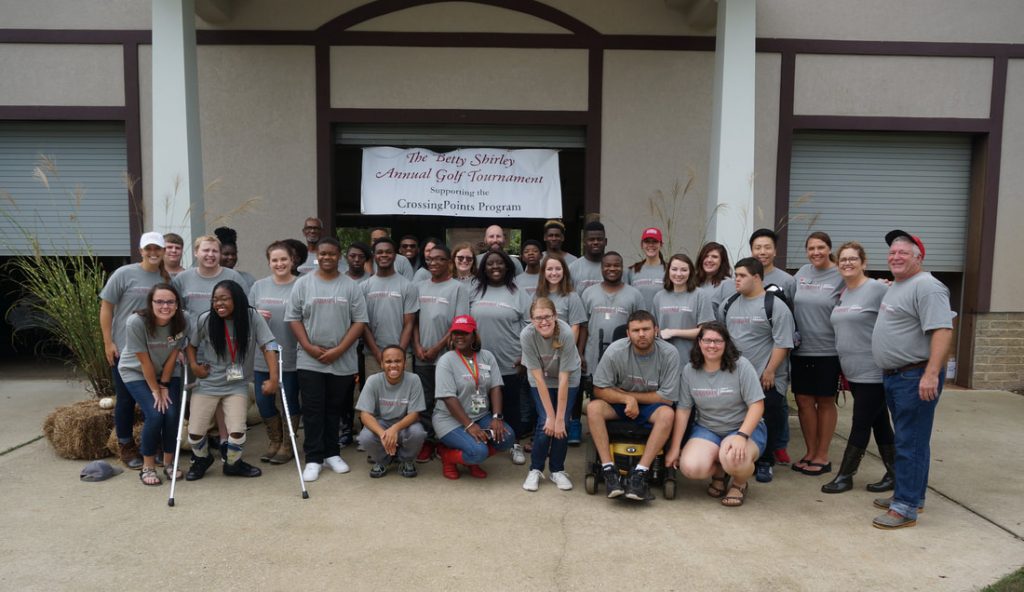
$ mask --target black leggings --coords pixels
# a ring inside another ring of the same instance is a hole
[[[884,388],[882,383],[855,383],[851,382],[850,385],[854,400],[852,425],[849,440],[850,445],[866,450],[873,430],[876,445],[892,445],[894,441],[894,434],[885,400]]]

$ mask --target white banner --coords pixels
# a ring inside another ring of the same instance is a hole
[[[477,217],[536,218],[560,218],[562,214],[560,182],[557,151],[548,149],[509,150],[484,148],[464,149],[441,153],[419,148],[372,147],[363,149],[361,192],[361,210],[363,214],[402,214]]]

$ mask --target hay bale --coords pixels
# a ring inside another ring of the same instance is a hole
[[[107,444],[107,438],[114,423],[112,410],[101,409],[95,399],[56,408],[45,420],[43,426],[44,434],[53,447],[56,453],[63,458],[74,460],[94,460],[111,456]]]

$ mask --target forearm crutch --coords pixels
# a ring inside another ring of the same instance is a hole
[[[187,398],[191,385],[188,384],[189,376],[189,368],[187,360],[183,365],[182,389],[181,396],[179,418],[173,466],[171,474],[171,483],[168,501],[168,507],[175,507],[174,495],[180,455],[183,426],[186,409]]]
[[[283,378],[283,370],[282,347],[279,343],[272,346],[278,357],[278,374],[282,403],[285,415],[285,423],[287,424],[295,463],[297,470],[303,499],[308,499],[309,495],[302,477],[302,470],[299,459],[299,450],[296,444],[294,427],[291,421],[290,412]]]

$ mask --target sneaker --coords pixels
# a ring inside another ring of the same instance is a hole
[[[785,448],[781,448],[774,451],[773,454],[777,464],[783,465],[787,465],[791,463],[791,459],[786,449]]]
[[[223,464],[222,469],[223,474],[229,476],[250,477],[259,477],[262,473],[260,469],[249,464],[240,459],[233,463],[227,463]]]
[[[511,458],[514,465],[522,465],[526,463],[526,458],[525,453],[523,448],[519,443],[515,443],[510,451]]]
[[[339,448],[343,449],[352,444],[354,440],[350,433],[344,433],[339,436],[338,443]]]
[[[342,474],[350,471],[350,468],[347,464],[341,457],[336,455],[336,456],[327,457],[324,462],[336,473]]]
[[[773,467],[768,463],[762,463],[760,462],[756,464],[756,473],[755,475],[756,481],[763,483],[770,483],[773,479]]]
[[[916,525],[916,519],[912,519],[892,511],[889,511],[873,519],[873,527],[885,530],[891,530],[906,527],[912,527]]]
[[[570,420],[567,432],[567,444],[575,446],[581,444],[582,438],[582,423],[580,419],[574,419]]]
[[[466,465],[467,468],[471,477],[481,479],[487,478],[488,473],[478,465]]]
[[[202,457],[193,456],[190,467],[187,472],[186,477],[186,481],[193,481],[201,479],[209,468],[214,462],[214,458],[209,455]]]
[[[409,478],[413,478],[417,477],[418,473],[417,468],[416,470],[415,462],[411,461],[402,461],[400,465],[400,473],[402,477]]]
[[[635,469],[627,476],[625,487],[625,496],[629,499],[639,501],[649,501],[654,499],[650,492],[648,480],[648,471],[640,471]]]
[[[522,486],[523,489],[532,492],[538,490],[540,482],[543,477],[543,474],[541,470],[531,469],[528,474]]]
[[[573,485],[567,473],[563,471],[556,472],[551,472],[549,478],[556,485],[559,490],[566,491],[573,489]]]
[[[306,464],[302,473],[302,479],[306,482],[312,482],[317,480],[322,469],[322,464],[310,462]]]
[[[434,454],[434,445],[429,442],[425,442],[416,458],[416,463],[424,463],[429,462],[433,458]]]
[[[620,476],[617,470],[613,467],[607,467],[602,470],[602,474],[604,479],[608,498],[615,498],[624,494],[625,490],[622,485]]]
[[[893,500],[893,497],[887,497],[881,498],[882,497],[873,499],[873,505],[878,508],[888,510]],[[918,513],[922,513],[925,509],[923,505],[917,508]]]
[[[370,470],[369,474],[371,478],[381,478],[387,473],[388,469],[388,465],[380,463],[375,463]]]

